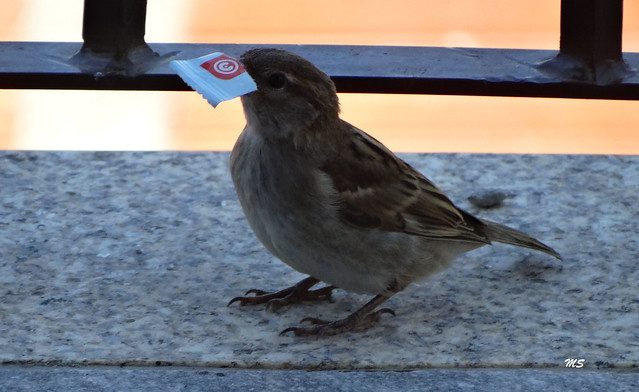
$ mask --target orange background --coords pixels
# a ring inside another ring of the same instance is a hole
[[[271,1],[149,0],[146,42],[276,43],[453,46],[558,49],[560,0],[517,1],[513,0],[388,1],[358,0],[343,1],[325,0],[320,2],[281,0]],[[482,97],[340,94],[343,118],[370,133],[396,151],[639,154],[639,103],[631,101]],[[5,91],[0,91],[0,149],[229,150],[244,125],[239,99],[223,103],[214,110],[196,93],[158,92],[31,91]],[[82,0],[3,0],[0,14],[0,40],[81,41]],[[639,51],[639,1],[625,1],[624,51]]]

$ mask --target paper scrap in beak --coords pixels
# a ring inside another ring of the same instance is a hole
[[[170,67],[191,87],[199,93],[214,107],[223,101],[232,99],[257,90],[256,84],[238,60],[220,52],[217,52],[197,58],[188,60],[176,60],[170,61]]]

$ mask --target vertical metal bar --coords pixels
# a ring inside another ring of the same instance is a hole
[[[84,0],[83,28],[84,50],[89,50],[97,54],[110,54],[116,59],[123,58],[130,50],[146,45],[144,40],[146,9],[146,0]]]
[[[594,83],[602,85],[618,83],[632,73],[624,62],[622,56],[622,42],[623,0],[561,0],[561,25],[560,50],[557,56],[539,65],[539,69],[562,80]]]
[[[561,52],[579,59],[592,68],[606,61],[619,61],[622,57],[622,34],[623,12],[623,0],[561,0],[561,29],[560,48]]]
[[[144,39],[147,0],[85,0],[84,4],[83,27],[83,47],[69,62],[84,72],[91,73],[97,78],[107,74],[129,76],[135,76],[146,72],[176,54],[171,53],[160,56],[151,50]]]

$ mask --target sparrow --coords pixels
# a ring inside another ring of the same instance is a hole
[[[228,302],[243,305],[265,304],[269,307],[280,307],[305,300],[330,299],[333,290],[339,288],[350,292],[374,295],[369,302],[347,317],[333,321],[310,317],[303,319],[309,325],[286,328],[281,334],[291,332],[298,336],[324,336],[365,329],[380,321],[382,314],[395,314],[388,308],[377,309],[380,305],[412,283],[422,281],[448,267],[460,255],[493,242],[498,242],[540,251],[561,259],[556,251],[527,234],[497,223],[478,218],[459,208],[427,178],[395,155],[376,139],[339,117],[340,109],[335,86],[330,77],[306,59],[285,50],[260,48],[247,51],[240,57],[243,66],[256,83],[257,90],[241,97],[246,124],[231,153],[230,170],[237,195],[247,220],[256,236],[269,252],[296,270],[309,276],[291,287],[275,292],[254,289]],[[311,289],[321,281],[328,285],[317,289]]]

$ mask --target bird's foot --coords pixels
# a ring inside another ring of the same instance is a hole
[[[256,289],[252,289],[246,292],[244,296],[236,297],[230,300],[227,306],[239,301],[240,306],[261,304],[266,303],[266,309],[278,309],[284,306],[304,301],[326,299],[331,301],[332,297],[332,291],[337,287],[333,286],[328,286],[313,290],[308,290],[313,286],[319,282],[319,280],[310,276],[292,286],[277,292],[269,292]]]
[[[383,308],[373,312],[373,309],[388,299],[388,297],[378,295],[360,309],[343,319],[330,322],[322,319],[310,317],[304,318],[301,323],[307,322],[312,324],[312,326],[306,327],[290,327],[282,331],[279,335],[283,335],[289,332],[293,332],[297,336],[328,336],[356,330],[360,330],[369,328],[379,322],[382,314],[390,314],[395,316],[394,311],[388,308]]]

